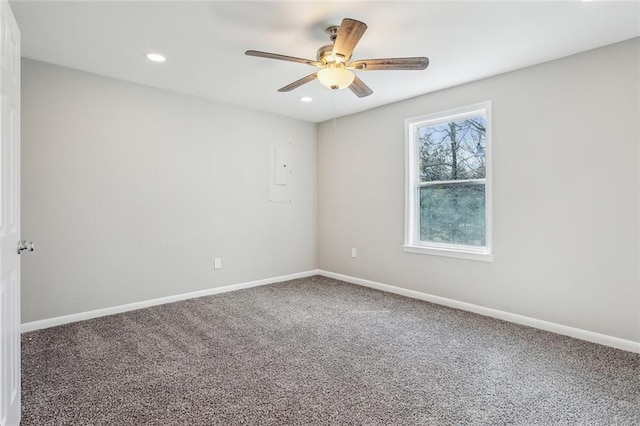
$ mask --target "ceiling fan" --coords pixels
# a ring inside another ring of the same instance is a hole
[[[309,65],[319,68],[319,70],[279,89],[278,92],[288,92],[316,79],[324,86],[333,90],[339,90],[347,87],[359,97],[365,97],[370,95],[374,92],[359,78],[352,71],[393,70],[425,70],[429,64],[429,59],[425,57],[414,57],[375,59],[352,60],[352,52],[367,28],[366,24],[354,19],[344,18],[340,26],[331,26],[326,29],[332,43],[319,48],[315,60],[301,58],[253,50],[249,50],[244,53],[251,56],[295,62]]]

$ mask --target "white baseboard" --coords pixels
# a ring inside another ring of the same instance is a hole
[[[23,333],[65,324],[144,308],[194,298],[234,291],[259,286],[316,275],[320,275],[379,290],[479,314],[568,336],[640,354],[640,342],[628,340],[520,315],[485,307],[390,285],[368,280],[323,270],[310,270],[302,272],[291,274],[186,293],[100,309],[25,323],[20,326]]]
[[[640,342],[633,341],[602,334],[520,315],[472,304],[429,294],[372,281],[322,270],[317,273],[327,277],[404,296],[475,313],[482,315],[536,328],[611,347],[640,354]]]
[[[21,326],[22,333],[85,320],[149,307],[189,299],[234,291],[259,286],[311,276],[319,275],[321,271],[315,270],[311,270],[302,272],[247,282],[218,287],[143,301],[126,304],[84,312],[24,323]]]

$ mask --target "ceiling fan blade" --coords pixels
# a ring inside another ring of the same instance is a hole
[[[279,89],[278,88],[278,92],[288,92],[293,90],[303,85],[316,79],[317,77],[317,73],[313,73],[302,78]]]
[[[356,75],[352,83],[349,87],[350,90],[360,98],[368,96],[374,92],[361,80]]]
[[[314,66],[318,66],[319,64],[318,62],[313,60],[295,57],[284,55],[253,50],[248,50],[244,53],[249,56],[250,56],[287,61],[306,64]]]
[[[429,64],[429,59],[426,57],[408,57],[404,58],[369,59],[353,61],[350,66],[357,70],[422,70],[426,69]]]
[[[368,26],[364,23],[350,18],[345,18],[342,22],[337,32],[337,33],[332,54],[341,56],[346,60],[350,57],[355,47],[366,30]]]

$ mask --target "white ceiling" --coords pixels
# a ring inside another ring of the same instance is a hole
[[[17,0],[10,3],[22,32],[22,53],[25,57],[125,80],[315,122],[331,119],[334,109],[336,117],[349,114],[635,37],[640,36],[640,2],[582,1],[542,1],[474,2],[442,1],[383,2],[367,1],[224,2],[152,1],[102,2],[90,1],[42,2]],[[332,92],[314,81],[290,93],[279,93],[276,89],[315,71],[307,65],[245,56],[244,51],[252,49],[314,59],[317,48],[329,42],[324,30],[328,25],[338,25],[345,16],[368,23],[368,29],[354,51],[354,59],[414,56],[430,57],[430,66],[424,71],[363,71],[357,73],[374,91],[373,95],[360,99],[347,90]],[[144,53],[158,51],[167,56],[166,64],[154,64],[145,59]],[[298,100],[305,94],[315,100],[307,105]]]

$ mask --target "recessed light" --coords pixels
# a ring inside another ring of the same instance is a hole
[[[166,60],[165,56],[162,55],[158,53],[148,53],[145,55],[148,60],[155,62],[165,62]]]
[[[312,98],[308,96],[305,96],[298,99],[302,102],[306,102],[307,103],[312,101],[313,100]]]

